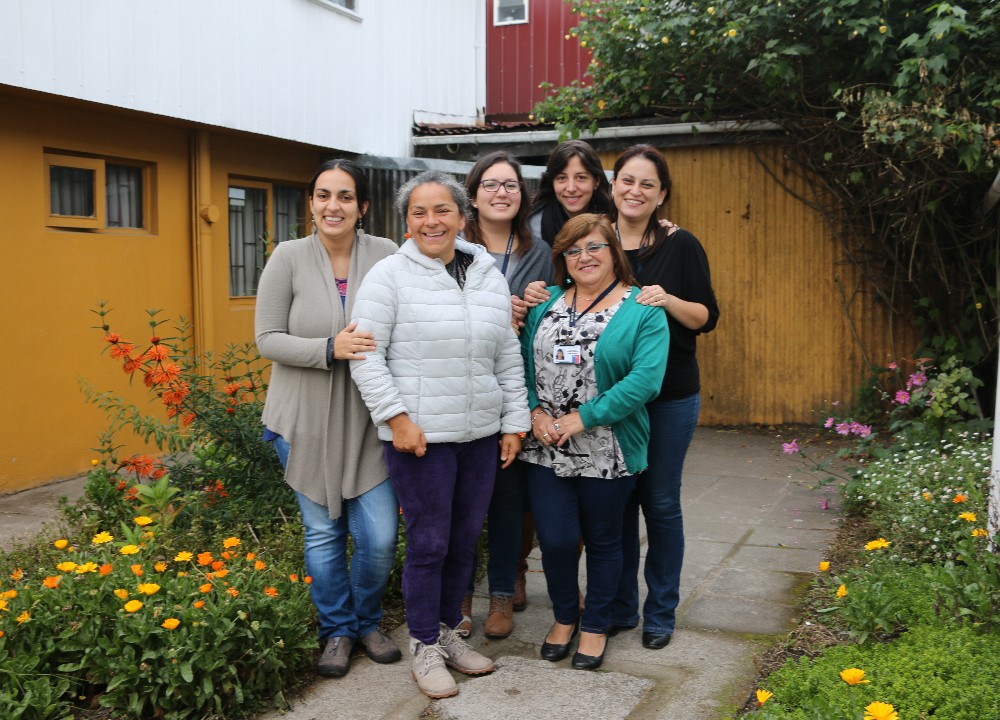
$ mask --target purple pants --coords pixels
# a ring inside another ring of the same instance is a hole
[[[402,581],[402,592],[410,635],[425,645],[437,644],[440,632],[439,622],[453,629],[461,622],[461,603],[472,576],[477,544],[491,499],[499,458],[499,435],[492,435],[482,439],[461,443],[429,443],[424,457],[395,450],[391,442],[384,442],[384,453],[390,476],[404,516],[407,546]]]

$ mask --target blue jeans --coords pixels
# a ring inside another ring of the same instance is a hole
[[[488,534],[487,538],[488,554],[487,575],[490,595],[513,597],[517,564],[520,554],[522,542],[522,522],[527,505],[526,468],[527,464],[516,459],[509,468],[498,470],[488,514]]]
[[[626,507],[623,526],[624,567],[618,592],[611,610],[612,624],[631,628],[638,624],[638,574],[640,550],[638,510],[641,506],[645,520],[647,535],[647,550],[644,573],[648,593],[643,609],[643,632],[672,634],[675,626],[675,614],[679,601],[680,578],[684,552],[684,538],[681,499],[681,479],[685,457],[696,427],[700,406],[700,395],[696,394],[675,400],[653,402],[647,405],[651,434],[648,469],[637,476],[635,490]]]
[[[321,643],[331,637],[341,636],[357,639],[378,628],[382,615],[381,602],[395,558],[398,527],[398,506],[391,482],[385,481],[358,497],[343,500],[340,516],[336,519],[329,518],[329,509],[296,492],[305,530],[305,570],[312,578],[310,593],[318,614],[318,624]],[[283,466],[288,464],[289,443],[279,436],[272,442]],[[348,570],[347,534],[353,538],[354,550]]]
[[[407,621],[411,637],[426,645],[437,644],[440,633],[440,622],[453,629],[462,621],[461,604],[472,576],[477,544],[491,498],[499,457],[499,435],[462,443],[428,443],[424,457],[395,450],[391,441],[384,443],[385,459],[404,515],[407,543],[402,582],[402,589]]]
[[[574,624],[579,617],[579,543],[582,536],[586,550],[587,584],[581,630],[594,633],[606,633],[610,624],[610,606],[619,585],[622,569],[621,520],[625,505],[633,490],[635,481],[633,476],[606,479],[589,477],[559,478],[550,467],[528,464],[528,490],[542,557],[542,563],[555,620],[562,624]]]

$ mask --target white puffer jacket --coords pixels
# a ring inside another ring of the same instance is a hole
[[[428,442],[467,442],[498,433],[515,433],[531,429],[519,342],[511,326],[511,306],[508,285],[483,247],[458,239],[455,248],[475,257],[467,270],[464,290],[460,289],[441,261],[424,256],[411,238],[395,254],[380,261],[368,272],[357,294],[352,315],[359,329],[373,332],[377,348],[362,361],[351,361],[351,375],[370,411],[380,439],[392,441],[392,432],[386,421],[404,412],[423,430]]]

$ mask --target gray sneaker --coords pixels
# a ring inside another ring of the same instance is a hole
[[[439,643],[446,655],[445,662],[450,668],[467,675],[478,675],[490,673],[496,668],[492,660],[474,650],[463,640],[458,631],[441,624],[440,629]]]
[[[377,663],[391,663],[400,660],[402,655],[400,650],[394,642],[378,628],[376,628],[358,639],[358,643],[364,647],[366,653],[370,659]]]
[[[328,637],[323,651],[317,663],[316,672],[324,677],[341,677],[347,674],[350,666],[350,658],[353,646],[353,639],[344,636]]]
[[[419,641],[411,638],[410,643],[410,651],[413,655],[412,666],[412,674],[421,692],[427,696],[435,699],[453,696],[458,693],[458,687],[454,679],[445,666],[445,654],[443,648],[439,645],[425,645]]]

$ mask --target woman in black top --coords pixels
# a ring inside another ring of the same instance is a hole
[[[638,623],[638,584],[639,548],[638,510],[641,505],[646,523],[648,547],[644,571],[648,592],[643,609],[643,647],[661,649],[669,643],[674,629],[684,545],[680,492],[683,463],[696,426],[700,404],[700,382],[696,351],[696,335],[713,330],[720,314],[712,286],[708,261],[701,243],[690,232],[669,224],[665,226],[657,219],[657,208],[669,198],[671,187],[668,167],[660,152],[648,145],[635,145],[626,150],[615,164],[612,186],[617,231],[641,290],[636,301],[665,308],[670,329],[669,349],[663,348],[668,367],[659,397],[648,405],[651,438],[648,470],[637,477],[636,489],[625,511],[623,534],[624,565],[620,587],[611,615],[615,630],[635,627]]]

